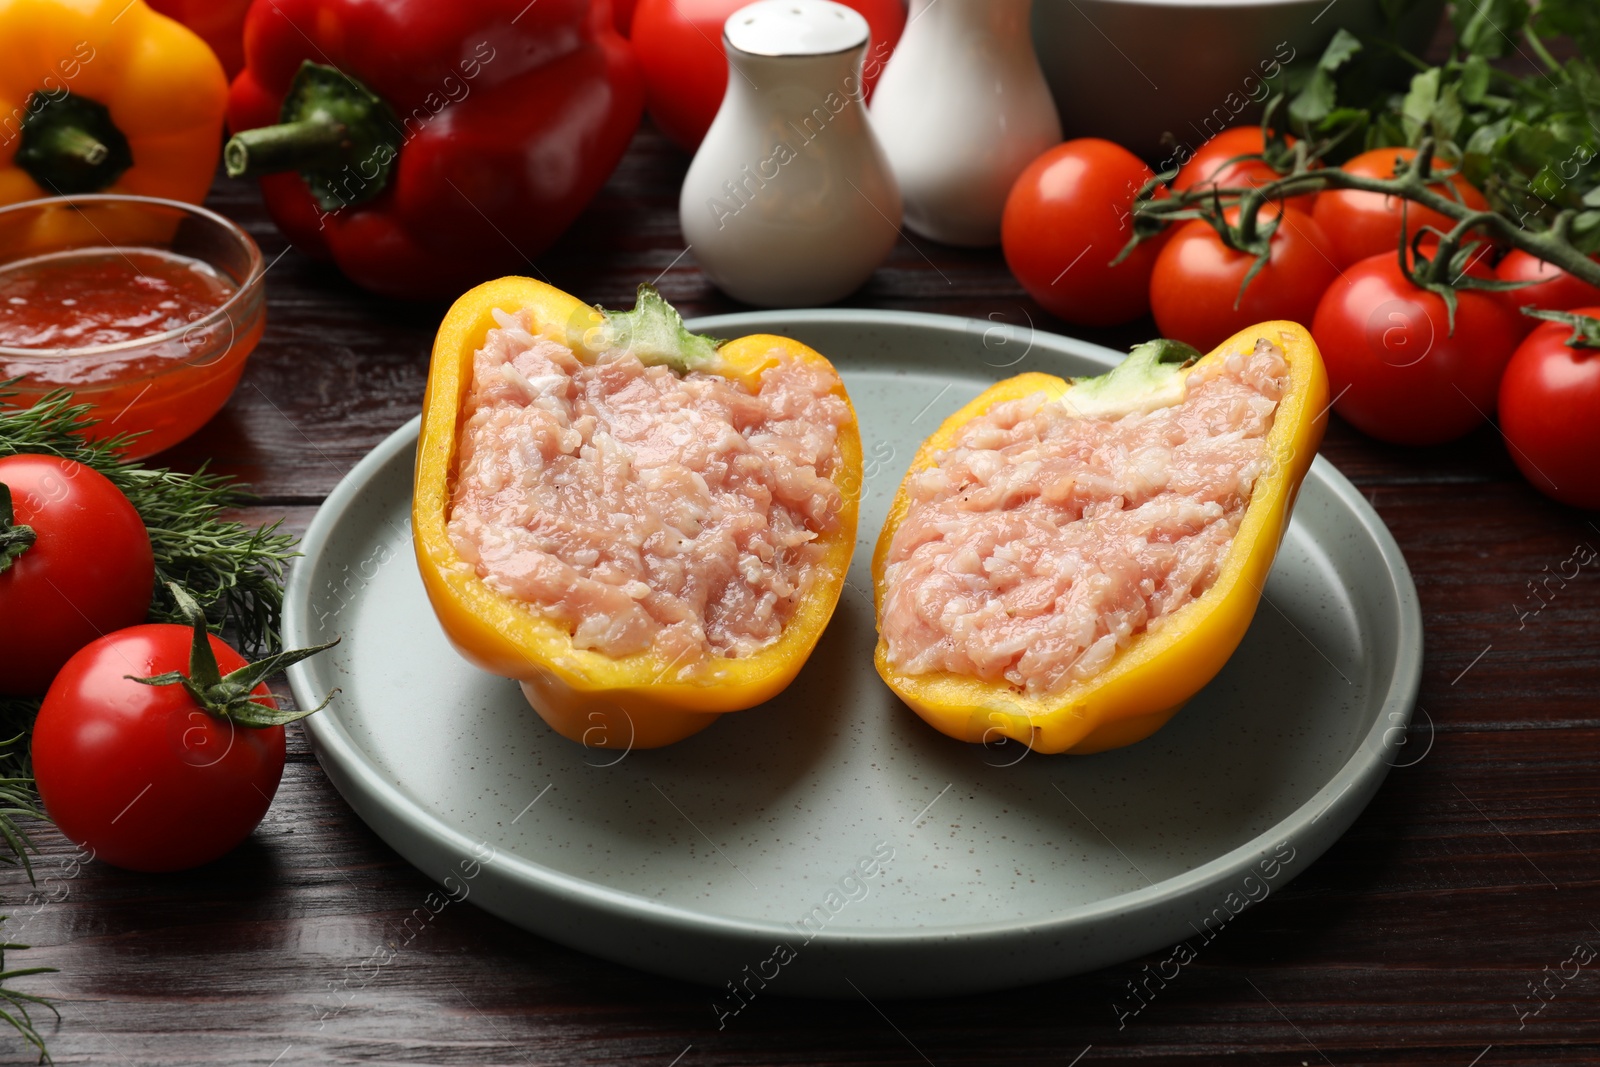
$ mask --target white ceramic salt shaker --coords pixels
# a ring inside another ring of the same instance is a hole
[[[919,234],[953,245],[986,246],[999,243],[1003,205],[1014,181],[1029,162],[1062,139],[1056,107],[1034,51],[1030,30],[1031,0],[912,0],[907,27],[877,86],[870,113],[904,199],[906,226]]]
[[[898,238],[902,205],[884,154],[873,133],[862,99],[861,68],[870,29],[856,11],[828,0],[761,0],[734,13],[725,24],[724,43],[730,66],[727,94],[687,173],[680,196],[680,220],[686,241],[708,277],[729,295],[754,305],[786,307],[830,303],[858,289],[884,259]]]

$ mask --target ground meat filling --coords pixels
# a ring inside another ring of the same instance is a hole
[[[1262,339],[1255,348],[1188,374],[1185,399],[1169,407],[1112,419],[1077,419],[1042,393],[998,405],[962,428],[953,446],[909,483],[912,504],[888,551],[881,625],[890,664],[905,673],[950,672],[1013,685],[1031,694],[1051,693],[1104,670],[1118,650],[1211,587],[1234,537],[1264,462],[1266,438],[1289,375],[1282,349]]]
[[[447,529],[456,551],[490,587],[567,626],[576,646],[619,657],[651,649],[674,667],[668,677],[687,678],[713,658],[747,656],[774,641],[814,582],[820,535],[835,527],[843,496],[831,478],[841,460],[837,436],[851,416],[832,371],[785,356],[763,373],[757,393],[716,375],[694,372],[681,376],[619,350],[582,363],[566,346],[532,336],[523,317],[495,311],[497,322],[476,354]]]

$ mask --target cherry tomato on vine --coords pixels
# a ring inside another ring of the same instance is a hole
[[[1283,319],[1307,323],[1323,294],[1339,273],[1321,249],[1327,239],[1310,216],[1291,208],[1267,205],[1260,211],[1258,225],[1264,228],[1278,218],[1278,225],[1269,243],[1269,259],[1240,296],[1241,286],[1255,261],[1255,255],[1228,247],[1208,221],[1197,219],[1182,224],[1159,255],[1150,282],[1151,311],[1163,336],[1186,342],[1206,352],[1239,330],[1264,320]],[[1229,223],[1237,223],[1238,208],[1230,208],[1223,214]]]
[[[1205,142],[1179,170],[1172,182],[1174,191],[1212,187],[1256,187],[1284,177],[1263,159],[1239,160],[1235,157],[1262,153],[1266,145],[1266,134],[1261,126],[1239,126],[1224,130]],[[1290,206],[1308,213],[1312,211],[1317,194],[1313,193],[1290,198],[1285,202]],[[1285,135],[1286,142],[1291,148],[1296,142],[1296,137]]]
[[[1493,415],[1500,376],[1523,333],[1519,317],[1493,296],[1482,291],[1458,290],[1453,334],[1443,296],[1418,286],[1401,271],[1396,253],[1379,253],[1353,266],[1328,288],[1316,310],[1311,329],[1326,365],[1335,410],[1356,428],[1379,440],[1408,445],[1433,445],[1451,441],[1473,430]]]
[[[1552,498],[1580,508],[1600,509],[1600,392],[1600,349],[1570,344],[1574,327],[1562,322],[1540,323],[1514,352],[1502,378],[1499,391],[1500,424],[1514,461],[1533,486]],[[1578,314],[1600,320],[1600,305],[1574,309]]]
[[[1502,292],[1503,299],[1515,309],[1528,305],[1547,310],[1571,310],[1588,305],[1600,305],[1600,289],[1520,249],[1512,249],[1501,261],[1495,270],[1496,278],[1507,281],[1532,281],[1536,284]]]
[[[168,585],[191,625],[145,624],[110,633],[77,652],[58,673],[45,696],[32,733],[32,764],[39,794],[50,817],[68,838],[114,866],[141,871],[174,871],[201,865],[224,855],[250,835],[267,810],[280,780],[285,758],[284,724],[311,712],[280,712],[262,680],[321,648],[281,653],[252,665],[206,628],[204,614],[183,589]]]
[[[647,108],[657,126],[687,152],[695,151],[721,105],[727,84],[728,66],[722,44],[724,25],[729,16],[747,4],[748,0],[637,0],[629,33],[645,79]],[[840,0],[866,17],[872,35],[863,64],[863,82],[869,96],[905,26],[906,12],[902,0]]]
[[[0,695],[37,696],[44,692],[57,671],[76,651],[103,633],[141,622],[148,613],[155,574],[150,538],[141,517],[125,495],[107,477],[76,461],[41,455],[13,455],[0,459],[0,532]]]
[[[1137,192],[1154,174],[1135,154],[1107,140],[1085,138],[1065,142],[1043,153],[1019,175],[1007,199],[1002,220],[1002,244],[1007,265],[1030,295],[1051,313],[1078,326],[1110,326],[1133,320],[1149,311],[1149,277],[1166,235],[1142,242],[1120,265],[1110,266],[1132,235],[1130,212]]]
[[[1408,240],[1426,225],[1445,232],[1453,225],[1450,219],[1436,211],[1399,198],[1375,192],[1329,189],[1318,195],[1312,214],[1329,237],[1329,253],[1341,269],[1382,252],[1397,253],[1403,210]],[[1404,165],[1415,158],[1417,150],[1407,147],[1385,147],[1367,151],[1342,164],[1343,171],[1367,177],[1393,178],[1397,159]],[[1487,208],[1487,200],[1458,173],[1449,180],[1466,206],[1480,211]],[[1445,195],[1445,184],[1442,180],[1429,188]],[[1449,165],[1435,159],[1433,171],[1450,169]]]

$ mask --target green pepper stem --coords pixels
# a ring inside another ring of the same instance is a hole
[[[1135,346],[1124,360],[1111,370],[1094,377],[1074,379],[1069,389],[1063,394],[1062,402],[1072,413],[1085,418],[1118,418],[1136,411],[1145,412],[1182,401],[1186,387],[1186,369],[1202,358],[1202,353],[1182,341],[1161,338]]]
[[[255,177],[284,171],[318,169],[346,162],[346,151],[350,145],[349,130],[345,124],[325,115],[318,115],[307,119],[241,131],[228,140],[224,150],[224,162],[228,177]]]
[[[299,172],[318,207],[329,213],[374,199],[386,189],[404,138],[401,124],[389,106],[366,86],[336,68],[304,61],[290,84],[275,125],[240,131],[226,145],[223,156],[229,177],[257,177],[272,173]]]
[[[609,348],[625,348],[647,365],[665,365],[681,375],[714,359],[721,340],[690,332],[674,307],[649,283],[638,285],[635,309],[628,311],[600,311],[605,323],[599,342],[580,341],[585,347],[596,352]]]
[[[63,125],[53,128],[43,139],[43,148],[61,158],[77,160],[89,168],[103,164],[111,152],[106,145],[83,129]]]
[[[134,162],[129,144],[112,119],[108,109],[96,101],[70,93],[55,97],[38,91],[29,97],[28,112],[21,122],[21,139],[13,160],[40,188],[61,196],[97,192],[112,185]]]

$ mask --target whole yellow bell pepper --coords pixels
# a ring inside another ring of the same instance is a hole
[[[1310,331],[1293,322],[1271,320],[1238,332],[1197,363],[1173,359],[1174,342],[1155,342],[1141,347],[1108,375],[1072,382],[1046,374],[1026,373],[995,384],[950,417],[922,444],[890,509],[873,557],[875,596],[880,613],[886,592],[884,576],[890,545],[911,504],[908,483],[913,475],[933,465],[964,425],[996,405],[1039,392],[1067,398],[1082,415],[1111,416],[1173,403],[1184,397],[1186,376],[1201,364],[1254,348],[1259,337],[1280,345],[1287,358],[1290,377],[1267,438],[1264,472],[1257,478],[1244,516],[1213,586],[1122,649],[1101,673],[1052,694],[1030,696],[1007,684],[946,672],[906,674],[889,664],[887,644],[880,635],[875,657],[876,669],[894,692],[924,719],[946,735],[975,744],[1010,738],[1042,753],[1091,753],[1131,744],[1154,733],[1219,672],[1245,635],[1289,520],[1296,494],[1313,460],[1327,422],[1328,378]]]
[[[415,549],[424,586],[446,635],[465,658],[488,672],[516,679],[533,708],[561,735],[594,748],[649,748],[669,744],[702,730],[722,714],[751,707],[782,692],[805,663],[837,605],[854,547],[862,472],[860,433],[853,416],[838,435],[842,463],[833,477],[844,498],[835,525],[814,542],[824,547],[814,583],[774,644],[746,657],[714,660],[687,681],[677,679],[675,667],[648,651],[618,658],[574,646],[566,627],[539,614],[536,607],[494,592],[457,553],[446,532],[463,404],[471,386],[473,357],[494,325],[493,310],[528,312],[533,334],[568,346],[583,360],[612,347],[627,347],[645,363],[717,374],[756,389],[762,372],[783,355],[832,367],[822,355],[795,341],[770,335],[751,335],[720,344],[687,332],[676,312],[649,287],[641,287],[639,308],[629,313],[604,312],[539,281],[509,276],[478,286],[460,297],[448,311],[436,337],[427,386],[416,466],[412,516]],[[842,382],[833,392],[850,404]]]
[[[228,87],[220,62],[202,39],[177,22],[152,10],[143,0],[0,0],[0,204],[62,194],[111,193],[151,196],[200,203],[211,185],[221,149],[221,134]]]

